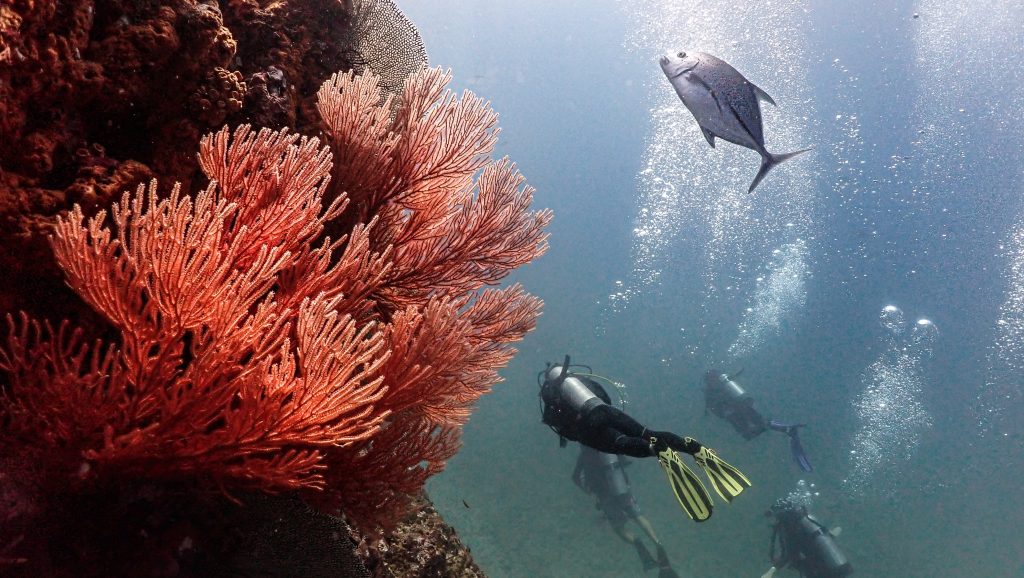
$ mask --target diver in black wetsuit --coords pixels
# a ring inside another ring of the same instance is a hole
[[[775,420],[766,420],[758,410],[754,408],[754,400],[735,380],[735,376],[730,376],[717,370],[713,369],[706,372],[704,380],[705,414],[710,413],[729,422],[738,433],[748,440],[755,438],[768,429],[786,434],[790,440],[791,454],[802,471],[811,472],[813,468],[802,446],[799,436],[799,430],[806,424],[788,424]]]
[[[543,404],[542,421],[560,435],[563,447],[566,439],[578,442],[605,453],[626,455],[639,458],[655,456],[666,447],[692,455],[697,454],[703,446],[691,437],[683,438],[671,432],[648,429],[624,412],[604,401],[596,391],[603,392],[599,384],[588,378],[578,376],[562,368],[568,363],[568,356],[564,365],[552,365],[542,374],[544,378],[540,393]]]
[[[777,568],[790,567],[799,572],[802,578],[845,578],[853,574],[853,568],[843,552],[839,548],[835,538],[839,531],[838,529],[830,531],[809,513],[807,507],[788,499],[779,499],[765,515],[774,517],[775,521],[772,534],[770,552],[772,566],[761,578],[772,578]]]
[[[563,448],[568,438],[602,452],[639,457],[657,457],[659,463],[665,471],[672,489],[682,509],[693,521],[702,522],[711,516],[713,504],[712,499],[701,481],[682,461],[676,452],[688,453],[704,472],[721,498],[729,502],[751,485],[750,480],[739,470],[718,456],[716,452],[690,437],[682,437],[667,431],[651,430],[607,402],[608,397],[599,395],[603,391],[598,384],[589,378],[592,374],[571,372],[568,354],[561,366],[549,364],[538,376],[542,405],[542,421],[558,433]]]

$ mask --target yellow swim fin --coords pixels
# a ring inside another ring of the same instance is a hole
[[[696,462],[705,472],[717,493],[725,500],[729,502],[744,490],[752,485],[748,478],[740,471],[723,460],[710,448],[702,446],[700,450],[693,456]]]
[[[683,509],[691,519],[701,523],[711,517],[713,505],[711,497],[703,484],[693,471],[684,464],[676,452],[669,447],[658,453],[658,460],[665,471],[675,496]]]

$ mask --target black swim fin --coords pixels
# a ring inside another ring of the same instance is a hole
[[[658,578],[679,578],[679,576],[671,566],[671,564],[667,557],[667,553],[662,545],[657,546],[658,559],[657,563],[659,568]]]
[[[644,572],[648,570],[658,567],[658,563],[639,539],[635,539],[634,543],[637,553],[642,563]]]
[[[791,452],[795,460],[801,469],[805,472],[812,472],[813,468],[803,449],[801,442],[796,429],[795,428],[790,436],[790,442]]]

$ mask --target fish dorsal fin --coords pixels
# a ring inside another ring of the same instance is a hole
[[[701,131],[709,144],[712,148],[715,148],[715,134],[708,129],[702,126],[700,126]]]
[[[777,107],[777,105],[770,95],[760,88],[752,83],[749,83],[754,90],[757,97]]]

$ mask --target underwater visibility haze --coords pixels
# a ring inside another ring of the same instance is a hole
[[[1024,22],[1022,0],[729,0],[187,0],[0,3],[0,368],[0,576],[407,576],[749,578],[1024,576]]]
[[[599,500],[571,483],[578,443],[562,448],[538,412],[537,373],[566,355],[624,388],[605,386],[616,405],[649,427],[697,437],[745,472],[754,486],[697,525],[681,511],[654,459],[631,459],[625,471],[639,510],[648,519],[679,577],[760,576],[768,569],[773,520],[764,514],[779,498],[796,497],[828,528],[842,527],[834,539],[858,576],[917,577],[971,575],[1009,578],[1024,575],[1024,511],[1018,494],[1024,468],[1024,280],[1021,239],[1024,231],[1024,5],[1014,1],[724,2],[649,0],[613,2],[408,2],[402,6],[420,28],[433,65],[452,66],[455,84],[489,99],[503,122],[498,152],[512,156],[537,189],[536,202],[554,210],[548,254],[512,275],[546,302],[543,315],[492,393],[482,398],[466,429],[465,445],[427,490],[487,573],[494,576],[645,576],[659,572],[619,536]],[[709,53],[730,64],[778,104],[762,104],[764,146],[773,151],[812,150],[774,168],[750,195],[747,190],[759,159],[753,151],[719,140],[714,149],[658,65],[660,56],[679,50]],[[729,421],[705,410],[704,374],[712,368],[734,377],[762,417],[807,425],[798,434],[814,471],[806,473],[792,460],[787,437],[770,431],[747,441]],[[655,551],[640,525],[626,525]],[[775,577],[798,576],[793,568],[779,568]]]

